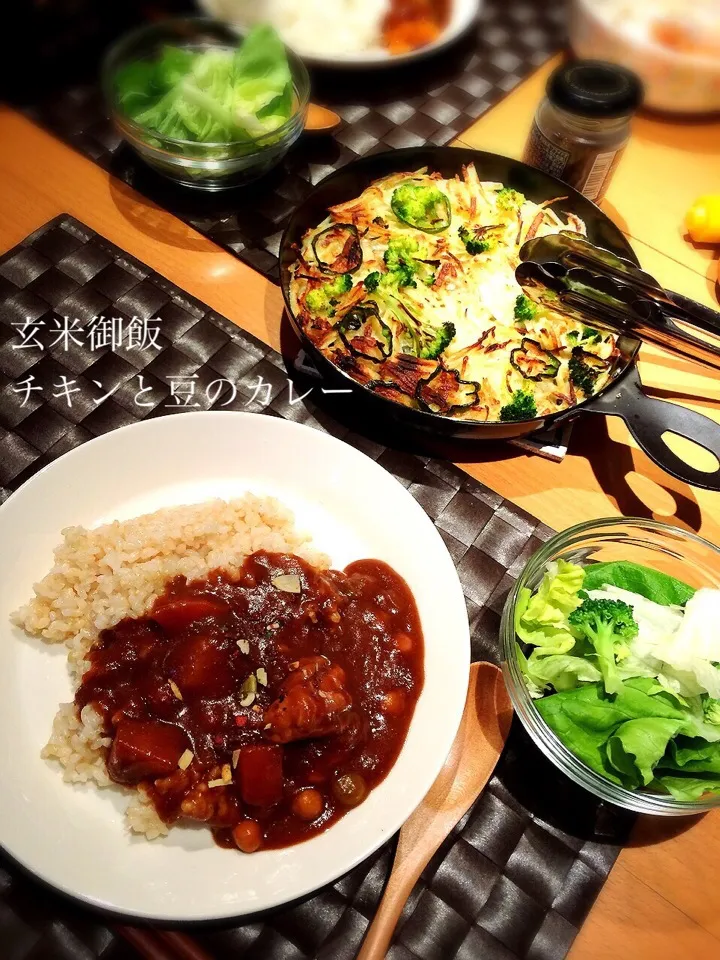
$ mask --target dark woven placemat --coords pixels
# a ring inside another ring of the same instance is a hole
[[[284,358],[67,215],[45,225],[0,260],[0,482],[4,497],[55,457],[96,435],[146,417],[196,408],[246,409],[305,422],[359,447],[393,473],[422,505],[436,524],[456,564],[464,590],[471,627],[473,658],[497,661],[500,614],[509,588],[526,559],[552,532],[524,511],[444,461],[392,450],[351,430],[341,412],[342,397],[331,397],[339,412],[335,419],[315,399],[321,389],[298,401],[306,387],[289,381]],[[633,820],[627,814],[602,804],[557,772],[516,725],[493,779],[472,810],[430,863],[409,901],[390,954],[391,960],[562,960],[603,883]],[[303,903],[232,929],[196,934],[214,957],[250,960],[351,960],[379,900],[391,861],[392,847],[386,846],[347,876]],[[9,867],[0,870],[0,953],[15,960],[125,960],[129,953],[99,918],[65,902]],[[125,320],[119,346],[101,345],[105,327],[96,324],[97,315]],[[143,326],[133,320],[157,320],[146,325],[144,345],[128,345],[129,331],[141,339]],[[270,387],[253,400],[260,379]]]
[[[333,107],[343,117],[343,127],[333,136],[304,136],[277,170],[248,188],[212,195],[179,187],[149,169],[121,141],[107,118],[98,84],[74,86],[36,104],[28,112],[32,118],[127,183],[269,277],[277,280],[277,255],[281,234],[291,212],[322,178],[358,157],[392,148],[448,144],[560,47],[565,33],[565,0],[485,0],[477,29],[445,53],[406,67],[358,73],[317,71],[314,76],[314,98]]]

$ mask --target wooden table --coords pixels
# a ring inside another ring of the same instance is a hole
[[[274,348],[278,348],[283,303],[278,289],[244,264],[12,111],[0,108],[0,253],[61,212],[69,212]],[[571,952],[571,960],[681,960],[720,957],[720,890],[715,863],[720,851],[720,813],[696,819],[664,821],[641,818],[630,845],[623,851]],[[574,431],[570,452],[561,465],[523,454],[504,444],[488,444],[479,463],[462,465],[469,473],[556,529],[585,519],[618,514],[652,516],[695,530],[714,541],[720,540],[720,495],[698,490],[667,477],[634,446],[622,422],[598,419]],[[695,248],[683,237],[682,214],[696,194],[720,190],[720,124],[676,123],[641,117],[605,203],[606,210],[631,238],[643,266],[668,286],[713,306],[718,250]],[[720,421],[720,380],[684,362],[643,347],[640,373],[653,394],[684,403]],[[458,143],[519,156],[548,68],[544,68],[466,132]]]

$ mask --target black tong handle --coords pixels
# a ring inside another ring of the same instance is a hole
[[[531,298],[580,322],[658,345],[664,349],[716,369],[720,369],[720,314],[684,296],[665,290],[648,274],[635,267],[632,263],[594,246],[580,235],[565,233],[535,239],[526,243],[520,251],[521,262],[516,271],[516,278]],[[679,325],[685,324],[712,338],[706,341]]]

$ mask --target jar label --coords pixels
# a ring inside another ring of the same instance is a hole
[[[571,155],[570,152],[552,143],[541,131],[536,122],[534,122],[525,150],[524,162],[535,167],[561,179]]]
[[[613,161],[617,155],[617,150],[614,150],[609,153],[599,153],[596,157],[585,182],[580,189],[580,192],[584,194],[589,200],[596,200],[604,192],[603,188],[612,168]]]
[[[611,176],[620,158],[621,151],[611,151],[597,155],[591,167],[584,184],[579,188],[583,195],[593,201],[600,201],[605,194]]]

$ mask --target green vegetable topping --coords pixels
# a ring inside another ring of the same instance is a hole
[[[352,278],[350,274],[343,274],[331,281],[309,291],[305,299],[305,304],[312,313],[333,316],[340,298],[352,288]]]
[[[577,345],[572,350],[569,366],[570,379],[574,386],[584,392],[586,396],[590,396],[594,392],[596,383],[600,375],[608,370],[610,365],[608,361],[602,359],[593,354],[587,352]]]
[[[396,188],[392,194],[391,207],[396,217],[404,223],[428,233],[440,233],[447,229],[451,222],[451,208],[449,198],[438,187],[407,181]]]
[[[423,359],[437,359],[443,352],[455,336],[456,332],[455,326],[450,322],[445,322],[431,336],[420,349],[419,356]]]
[[[503,225],[491,225],[476,227],[471,230],[464,226],[458,227],[458,234],[461,240],[465,245],[467,252],[472,255],[477,255],[482,253],[491,252],[497,248],[498,240],[497,231],[504,229]]]
[[[516,299],[514,307],[514,314],[515,320],[524,323],[534,320],[537,313],[537,308],[531,299],[524,294],[520,294]]]
[[[602,342],[603,337],[598,331],[591,327],[583,326],[581,331],[572,331],[567,335],[568,342],[576,344],[581,342],[594,343],[598,343]]]
[[[392,332],[380,317],[377,305],[373,302],[367,301],[351,309],[343,318],[338,326],[341,338],[352,354],[380,363],[392,354]]]
[[[516,211],[524,203],[526,199],[524,195],[518,191],[508,187],[503,187],[497,194],[496,200],[498,208],[508,211]]]
[[[363,261],[362,249],[357,229],[354,224],[336,223],[325,229],[315,236],[312,242],[313,253],[318,264],[323,271],[335,273],[352,273],[360,267]]]
[[[384,255],[384,261],[388,269],[391,283],[398,288],[407,287],[416,287],[417,283],[414,278],[418,270],[417,260],[419,253],[419,243],[411,238],[398,238],[390,241]]]
[[[500,420],[505,422],[526,420],[535,418],[537,415],[537,409],[535,400],[530,392],[523,390],[519,390],[514,393],[510,402],[502,407],[500,413]]]
[[[166,46],[155,61],[141,60],[122,66],[115,75],[114,82],[120,106],[131,119],[145,128],[164,137],[207,144],[226,144],[268,137],[289,120],[293,110],[294,90],[285,49],[276,32],[270,26],[258,25],[251,30],[236,50],[213,47],[205,50],[182,47]]]
[[[440,365],[428,378],[419,381],[416,390],[416,397],[422,407],[430,412],[445,415],[449,414],[453,410],[469,407],[478,401],[478,384],[472,381],[465,381],[461,379],[456,371],[443,369]]]
[[[594,646],[607,693],[616,693],[621,685],[617,669],[617,661],[625,658],[629,652],[626,642],[638,634],[638,626],[633,615],[633,609],[625,602],[619,600],[587,598],[583,601],[582,605],[569,615],[568,622],[578,636],[587,638]]]
[[[510,356],[510,365],[526,379],[536,382],[546,379],[553,379],[557,376],[561,361],[552,353],[541,348],[540,344],[533,340],[526,337],[521,340],[521,346],[512,350]]]
[[[384,255],[384,261],[387,268],[386,272],[373,271],[364,280],[365,288],[370,292],[376,292],[380,286],[395,290],[418,287],[418,281],[430,286],[435,280],[435,273],[431,264],[422,260],[422,252],[417,241],[409,237],[400,237],[390,241]]]

